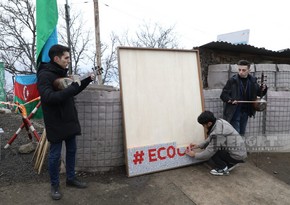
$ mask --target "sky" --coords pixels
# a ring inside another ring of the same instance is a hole
[[[173,26],[179,41],[182,48],[189,49],[196,46],[200,46],[216,40],[218,35],[249,29],[250,31],[249,44],[259,48],[263,47],[267,49],[276,51],[281,49],[290,48],[290,24],[287,23],[290,18],[289,8],[287,4],[288,0],[245,0],[241,1],[225,0],[201,0],[199,1],[193,0],[99,0],[99,7],[100,29],[101,41],[105,42],[109,41],[110,32],[121,34],[127,30],[131,33],[135,33],[140,25],[157,23],[165,28]],[[79,11],[83,14],[86,24],[90,28],[94,28],[94,17],[93,0],[62,0],[58,0],[58,6],[61,7],[68,1],[72,12]]]
[[[154,25],[156,22],[164,28],[168,28],[174,26],[174,30],[180,46],[180,48],[189,49],[203,45],[213,41],[217,41],[217,36],[223,34],[249,29],[249,45],[270,50],[277,51],[283,49],[290,48],[290,25],[288,22],[290,18],[289,7],[286,0],[245,0],[241,1],[225,0],[202,0],[198,1],[194,0],[99,0],[100,38],[103,43],[110,44],[110,34],[113,32],[120,35],[127,31],[132,34],[138,32],[138,27],[144,25],[144,23]],[[85,23],[85,27],[92,30],[92,39],[95,39],[94,32],[94,11],[93,0],[57,0],[59,9],[64,7],[65,3],[68,2],[72,12],[81,12]],[[10,80],[11,76],[6,73],[6,78]]]

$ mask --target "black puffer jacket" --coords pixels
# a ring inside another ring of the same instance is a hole
[[[229,79],[224,87],[220,96],[221,100],[225,103],[224,104],[223,118],[229,122],[230,122],[238,106],[237,104],[227,103],[230,99],[231,101],[238,100],[244,100],[241,94],[240,89],[240,79],[237,73],[234,76]],[[249,85],[249,92],[248,99],[246,100],[254,101],[257,99],[257,95],[261,97],[265,95],[267,91],[267,87],[262,93],[260,86],[257,82],[257,78],[252,76],[253,75],[248,75]],[[250,118],[251,117],[254,116],[256,111],[255,110],[253,106],[249,106],[248,114]]]
[[[62,90],[58,90],[53,87],[53,82],[58,78],[67,76],[67,69],[63,69],[56,63],[43,63],[38,67],[37,78],[37,84],[39,93],[41,97],[41,104],[43,112],[44,117],[44,121],[48,140],[52,143],[57,143],[72,136],[81,134],[81,129],[76,108],[75,106],[74,97],[76,95],[88,86],[92,79],[89,77],[81,81],[81,87],[77,83],[73,83],[66,88]]]

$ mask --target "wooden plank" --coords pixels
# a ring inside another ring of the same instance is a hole
[[[198,52],[194,50],[152,49],[123,47],[119,47],[118,50],[122,104],[124,120],[126,163],[128,176],[133,176],[196,163],[192,158],[182,154],[191,141],[198,143],[204,139],[204,128],[197,123],[197,117],[203,110],[203,97]],[[171,166],[163,166],[169,164]],[[181,155],[177,154],[179,151]]]

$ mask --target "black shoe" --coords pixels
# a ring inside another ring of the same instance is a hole
[[[86,182],[82,182],[80,181],[76,178],[72,179],[74,180],[68,180],[66,181],[66,185],[69,186],[79,188],[87,188],[87,184]]]
[[[59,186],[57,185],[55,186],[51,186],[51,196],[53,200],[57,200],[61,199],[62,196],[60,192],[59,191]]]
[[[210,172],[212,175],[219,176],[226,176],[230,174],[228,170],[228,167],[227,166],[223,169],[216,168],[211,170]]]

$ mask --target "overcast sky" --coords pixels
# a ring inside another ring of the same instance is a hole
[[[133,34],[143,22],[150,23],[157,23],[167,28],[171,26],[175,26],[175,32],[178,34],[180,45],[184,48],[190,49],[195,46],[199,46],[217,40],[217,35],[248,29],[250,29],[249,44],[258,47],[264,47],[270,50],[277,50],[290,48],[290,25],[288,22],[290,18],[289,6],[287,4],[288,0],[245,0],[241,1],[225,0],[202,0],[198,1],[192,0],[99,0],[100,25],[101,41],[107,41],[109,36],[112,31],[119,34],[127,30]],[[94,27],[93,0],[68,0],[71,10],[78,10],[82,12],[87,22],[87,27]],[[63,8],[66,0],[58,0],[58,6]]]
[[[227,0],[202,0],[198,1],[194,0],[99,0],[100,26],[101,41],[109,44],[109,37],[112,31],[120,35],[127,30],[131,33],[135,33],[140,25],[151,23],[157,23],[167,28],[174,26],[181,48],[190,49],[196,46],[200,46],[216,40],[218,35],[248,29],[250,30],[249,43],[250,45],[276,51],[281,49],[290,48],[290,26],[289,22],[290,16],[289,7],[286,0],[245,0],[241,1]],[[88,28],[94,29],[94,17],[93,0],[67,0],[71,8],[71,12],[78,11],[82,12]],[[64,8],[65,0],[58,0],[58,8]],[[9,80],[10,81],[11,76],[6,76]],[[94,40],[94,32],[92,32],[93,38]]]

